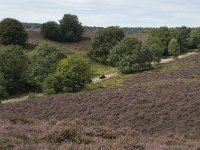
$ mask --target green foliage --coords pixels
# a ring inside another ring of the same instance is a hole
[[[5,82],[4,78],[2,74],[0,74],[0,102],[4,97],[5,99],[8,95],[7,90],[6,92]]]
[[[169,51],[169,54],[173,56],[173,58],[178,57],[179,54],[180,56],[180,47],[177,40],[173,38],[170,42],[169,45],[169,49],[168,47]]]
[[[134,72],[139,71],[150,69],[152,60],[152,56],[151,52],[147,49],[142,49],[141,46],[142,45],[140,41],[139,42],[136,38],[130,37],[126,37],[113,48],[110,53],[109,60],[113,65],[118,67],[123,73],[130,73]]]
[[[159,39],[161,43],[161,45],[164,49],[164,55],[167,55],[168,53],[168,45],[172,37],[172,35],[170,29],[167,27],[161,27],[156,29],[151,33],[150,37],[151,36]]]
[[[49,75],[44,79],[43,85],[42,89],[43,87],[43,92],[48,95],[50,95],[58,93],[62,91],[62,80],[61,82],[59,76],[55,75],[57,74],[51,74]]]
[[[91,82],[92,73],[91,66],[84,60],[80,58],[75,56],[72,56],[68,58],[61,61],[57,67],[56,73],[59,77],[63,83],[63,89],[67,90],[65,91],[70,91],[74,92],[79,91],[83,88],[84,88],[87,83]]]
[[[125,37],[124,32],[118,27],[109,27],[107,28],[98,30],[94,37],[92,41],[92,45],[89,53],[89,57],[94,60],[100,63],[104,64],[108,64],[107,59],[109,55],[110,51],[112,48],[114,46]]]
[[[18,90],[22,90],[19,88],[21,88],[25,80],[24,73],[26,71],[28,62],[28,59],[21,48],[22,47],[11,45],[0,49],[0,72],[2,73],[6,83],[6,88],[8,92],[8,93],[12,93]]]
[[[190,45],[189,39],[190,37],[191,29],[184,26],[183,26],[179,28],[176,28],[174,34],[174,38],[178,40],[177,41],[180,46],[180,48],[181,52],[185,52],[189,49]]]
[[[36,82],[38,81],[40,82],[48,76],[48,74],[54,71],[58,62],[62,59],[64,58],[64,56],[59,49],[58,49],[54,46],[47,43],[43,43],[43,44],[38,45],[33,52],[30,58],[30,62],[28,72],[28,78]]]
[[[191,41],[193,46],[196,48],[198,48],[200,44],[200,27],[195,29],[191,32],[190,39]]]
[[[22,23],[17,20],[9,18],[5,18],[7,19],[3,19],[0,23],[0,43],[4,44],[5,45],[12,45],[10,44],[19,45],[25,45],[26,43],[27,37],[27,33],[26,33],[22,24]]]
[[[50,22],[45,22],[47,23],[42,24],[41,30],[41,34],[46,38],[52,40],[56,40],[54,41],[59,40],[59,36],[60,34],[59,30],[59,26],[56,22],[52,21],[48,21]]]
[[[82,26],[78,19],[79,18],[75,15],[67,14],[66,13],[60,21],[60,28],[61,32],[62,40],[67,42],[70,41],[77,41],[81,39],[83,32],[84,31]]]
[[[84,60],[78,57],[74,56],[70,56],[69,58],[61,60],[57,67],[56,71],[54,74],[50,74],[44,81],[43,86],[43,91],[48,95],[49,95],[61,92],[75,92],[80,91],[83,87],[84,89],[85,85],[91,81],[92,73],[90,65]]]
[[[151,52],[152,54],[154,63],[157,63],[155,62],[159,63],[161,60],[161,58],[164,52],[163,50],[164,48],[163,49],[162,44],[158,38],[154,37],[149,37],[143,44],[142,48],[147,50]]]

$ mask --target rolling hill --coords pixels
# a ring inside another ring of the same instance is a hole
[[[200,54],[193,56],[158,66],[155,70],[132,75],[131,78],[124,82],[123,86],[119,87],[100,89],[87,92],[82,92],[78,93],[57,95],[36,100],[32,100],[16,103],[4,104],[0,105],[0,144],[0,148],[30,149],[92,149],[96,150],[101,149],[115,150],[131,149],[167,149],[190,149],[198,150],[200,146],[200,68],[199,62],[200,58]]]

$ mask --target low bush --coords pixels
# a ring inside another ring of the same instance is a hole
[[[44,80],[43,85],[43,91],[47,94],[49,95],[61,92],[75,92],[80,91],[83,87],[84,89],[85,85],[91,82],[92,72],[91,67],[88,63],[88,62],[81,58],[75,56],[71,56],[71,57],[61,60],[58,65],[54,74],[51,74]]]
[[[81,144],[88,144],[93,142],[92,138],[89,137],[80,133],[80,132],[77,128],[77,127],[72,124],[65,124],[59,123],[54,126],[54,127],[49,130],[43,135],[41,136],[41,140],[42,139],[48,142],[56,144],[60,144],[64,142],[72,142]]]
[[[62,82],[59,81],[59,77],[54,74],[51,74],[47,76],[48,77],[44,79],[43,85],[42,89],[43,87],[43,92],[48,95],[56,94],[57,93],[62,91]]]
[[[0,74],[0,103],[1,101],[1,100],[7,97],[8,95],[7,90],[6,92],[5,82],[4,78],[2,74]]]

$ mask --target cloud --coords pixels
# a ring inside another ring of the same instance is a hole
[[[66,13],[77,14],[83,24],[83,25],[98,26],[108,26],[112,25],[127,26],[132,26],[130,27],[139,26],[179,26],[183,25],[190,26],[200,26],[200,8],[199,10],[200,1],[196,0],[136,0],[84,0],[20,0],[16,1],[10,0],[0,0],[0,19],[8,17],[16,18],[24,22],[37,22],[41,23],[45,22],[49,20],[57,21]]]

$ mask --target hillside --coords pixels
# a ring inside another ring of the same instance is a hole
[[[200,78],[199,74],[200,68],[199,62],[200,58],[200,54],[163,65],[158,66],[155,70],[133,75],[126,81],[122,87],[109,88],[85,92],[70,94],[53,96],[36,100],[25,101],[18,103],[4,104],[0,105],[0,143],[4,143],[0,147],[7,145],[13,147],[18,147],[18,149],[34,149],[34,147],[38,149],[56,149],[56,147],[70,149],[101,149],[102,147],[106,149],[160,149],[161,146],[164,149],[200,149],[200,97],[199,93],[200,89]],[[61,140],[62,145],[56,140]],[[57,146],[52,144],[57,142]],[[73,133],[74,130],[79,133]]]

